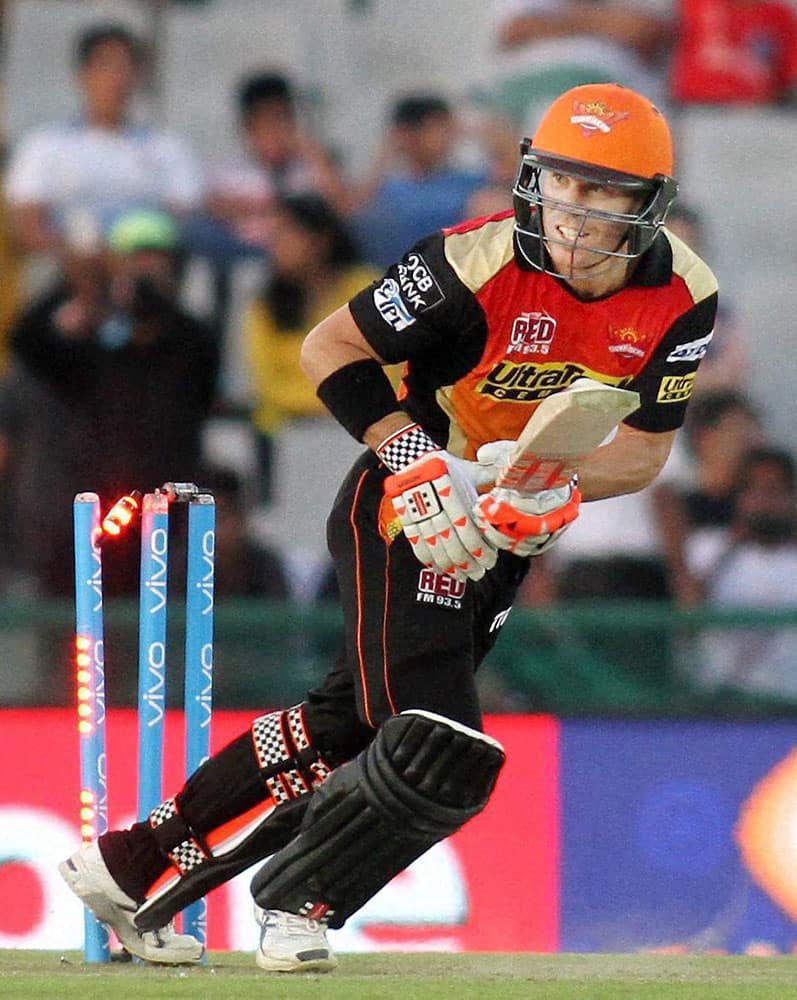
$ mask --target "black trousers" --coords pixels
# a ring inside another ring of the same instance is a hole
[[[355,465],[341,487],[328,522],[328,541],[337,572],[344,613],[345,643],[326,679],[303,702],[303,718],[310,744],[332,768],[352,758],[369,744],[380,724],[391,715],[412,708],[430,711],[481,730],[481,716],[475,683],[475,671],[495,641],[528,568],[528,561],[502,552],[495,567],[478,582],[459,583],[420,566],[402,532],[391,539],[382,524],[386,519],[383,485],[387,473],[368,452]],[[207,761],[188,780],[176,797],[181,817],[199,839],[255,807],[269,796],[253,746],[252,731],[246,731]],[[103,856],[115,880],[132,898],[141,901],[169,863],[165,851],[175,845],[159,843],[146,821],[123,831],[111,831],[99,840]],[[264,831],[278,827],[261,854],[255,845],[240,858],[240,871],[289,841],[304,813],[291,802],[264,822]]]
[[[351,756],[350,739],[363,746],[385,718],[409,708],[427,709],[480,730],[481,718],[475,683],[475,671],[495,641],[530,562],[502,552],[496,567],[477,582],[460,583],[426,569],[417,560],[403,534],[390,540],[384,526],[385,517],[383,484],[387,473],[371,453],[365,453],[354,465],[337,495],[327,526],[328,545],[336,568],[344,614],[345,647],[323,684],[309,694],[306,717],[316,745],[327,746],[339,757]]]

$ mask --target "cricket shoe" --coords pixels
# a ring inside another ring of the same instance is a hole
[[[123,947],[131,954],[150,962],[173,965],[199,962],[205,949],[194,936],[177,934],[172,923],[153,931],[141,931],[135,926],[134,917],[138,907],[135,901],[125,894],[113,879],[103,859],[97,843],[91,842],[83,846],[58,866],[58,870],[70,888],[93,913],[100,920],[114,931]]]
[[[337,966],[338,962],[327,939],[327,921],[321,921],[278,910],[264,910],[256,906],[255,914],[261,928],[260,941],[256,956],[257,965],[265,971],[289,973],[318,972],[329,972]]]

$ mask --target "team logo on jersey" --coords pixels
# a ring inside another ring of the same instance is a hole
[[[445,298],[444,294],[426,262],[421,254],[413,252],[407,255],[403,261],[397,265],[397,273],[403,301],[407,303],[417,312],[425,312],[437,305]]]
[[[591,137],[598,133],[608,134],[614,125],[629,117],[629,112],[613,112],[610,107],[601,101],[586,102],[576,101],[573,106],[574,113],[570,118],[571,124],[577,125],[585,137]]]
[[[595,372],[581,365],[569,363],[536,364],[532,362],[514,362],[502,359],[477,385],[476,390],[481,394],[500,400],[531,402],[543,399],[567,387],[577,378],[587,376],[609,384],[622,384],[623,379],[608,377],[604,374]]]
[[[667,362],[689,362],[698,361],[705,357],[710,343],[713,337],[713,331],[706,336],[684,344],[678,345],[674,348],[666,358]]]
[[[538,312],[523,313],[515,318],[510,336],[508,353],[535,354],[548,354],[556,329],[557,321],[544,311]]]
[[[401,295],[399,284],[395,279],[387,277],[373,290],[373,301],[378,311],[385,321],[398,332],[410,326],[416,322],[415,318],[409,310]]]
[[[661,379],[656,401],[663,403],[674,403],[688,400],[692,392],[696,371],[682,376],[666,376]]]
[[[425,568],[420,571],[417,590],[416,601],[450,608],[460,611],[466,587],[466,581],[457,580],[447,575],[436,573],[432,569]]]
[[[625,327],[618,330],[610,330],[608,337],[609,341],[608,349],[610,353],[628,361],[645,357],[649,337],[630,327]]]

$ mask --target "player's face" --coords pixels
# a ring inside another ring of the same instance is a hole
[[[629,214],[639,206],[637,197],[613,186],[594,183],[549,170],[543,170],[540,177],[540,189],[543,197],[559,204],[546,204],[542,213],[543,229],[549,254],[557,271],[566,276],[578,272],[583,273],[606,264],[605,251],[621,252],[627,239],[627,224],[600,218],[595,212]]]

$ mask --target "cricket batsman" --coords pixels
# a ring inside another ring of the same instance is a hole
[[[676,192],[671,135],[664,117],[646,98],[615,84],[594,84],[567,90],[549,107],[532,139],[523,140],[512,211],[471,220],[423,239],[384,275],[308,333],[301,356],[304,370],[335,419],[367,448],[343,481],[328,522],[328,540],[339,580],[345,623],[345,644],[324,682],[299,705],[257,717],[246,731],[208,760],[142,823],[106,834],[75,852],[59,868],[72,889],[136,956],[164,963],[197,961],[202,948],[170,925],[175,913],[213,888],[268,856],[251,883],[262,932],[256,962],[266,972],[326,971],[337,965],[327,936],[432,845],[453,833],[486,806],[505,758],[501,745],[483,733],[474,675],[499,632],[531,563],[577,516],[579,503],[639,490],[652,482],[666,461],[713,331],[718,285],[709,267],[663,225]],[[614,438],[580,461],[577,486],[568,477],[531,493],[495,485],[514,443],[541,401],[584,377],[639,393],[640,406],[621,423]],[[382,370],[385,364],[406,364],[398,399]]]

